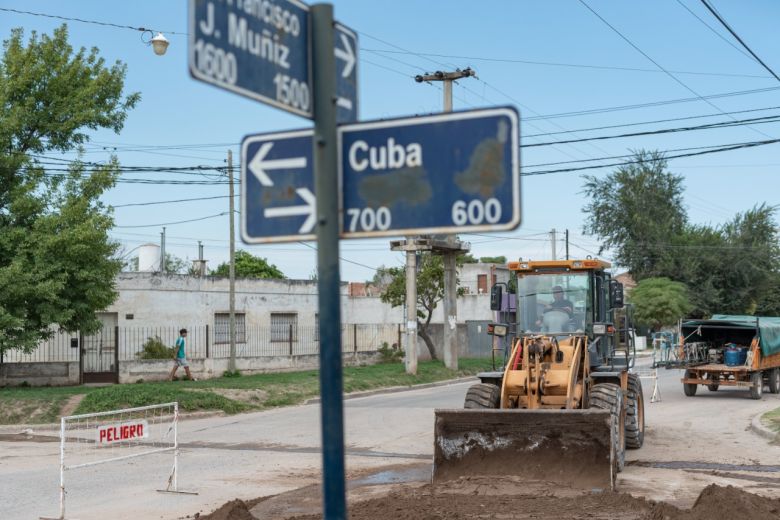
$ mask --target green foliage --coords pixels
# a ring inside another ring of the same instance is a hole
[[[664,277],[684,284],[689,288],[690,317],[706,317],[714,313],[780,315],[780,249],[774,208],[763,204],[736,216],[723,226],[694,225],[687,222],[687,215],[684,209],[682,178],[667,172],[664,158],[657,153],[639,152],[634,159],[637,163],[621,167],[606,178],[586,177],[586,192],[592,200],[583,210],[588,214],[584,231],[596,234],[602,241],[604,247],[614,251],[616,263],[627,267],[637,282],[650,278]]]
[[[658,331],[663,327],[676,324],[678,320],[686,316],[692,307],[688,297],[688,291],[684,284],[665,278],[648,278],[641,281],[630,293],[630,301],[634,306],[634,316],[638,324],[649,326]]]
[[[457,259],[459,265],[468,264],[472,264],[477,263],[480,261],[470,253],[465,253],[458,256]]]
[[[174,355],[174,348],[166,346],[158,335],[154,337],[150,337],[143,345],[143,349],[135,355],[140,359],[152,360],[161,359],[172,359]]]
[[[602,240],[602,250],[609,249],[614,252],[615,262],[627,268],[637,280],[662,274],[659,267],[669,250],[664,247],[670,237],[679,235],[683,230],[687,220],[684,208],[682,178],[666,171],[667,164],[662,155],[656,152],[639,151],[632,159],[634,163],[624,165],[605,177],[586,176],[584,191],[590,200],[583,210],[587,216],[584,228],[585,233],[593,234]]]
[[[281,279],[285,279],[285,275],[273,264],[269,264],[265,258],[255,256],[243,250],[240,250],[235,253],[235,276],[241,278]],[[215,270],[211,271],[211,275],[225,277],[229,277],[229,263],[221,263]]]
[[[198,391],[173,383],[149,383],[137,385],[117,385],[106,387],[90,393],[82,400],[77,409],[77,413],[89,413],[178,401],[180,410],[187,411],[210,410],[220,410],[228,414],[232,414],[250,410],[250,406],[212,392]]]
[[[45,171],[37,157],[50,151],[70,152],[88,141],[87,131],[105,128],[120,132],[128,112],[140,99],[137,93],[123,98],[125,67],[119,62],[108,68],[95,49],[74,51],[68,43],[67,30],[63,25],[50,36],[33,33],[25,45],[22,29],[15,29],[4,45],[0,73],[0,351],[12,349],[32,350],[57,327],[69,331],[93,332],[101,326],[94,313],[109,306],[115,300],[114,279],[122,265],[116,257],[118,245],[109,239],[108,232],[113,226],[111,211],[100,200],[100,196],[114,186],[119,170],[119,163],[113,159],[102,165],[89,167],[78,161],[72,162],[65,173],[54,175]]]
[[[383,342],[381,347],[377,350],[380,355],[380,363],[397,363],[402,361],[404,357],[404,352],[394,344],[391,348],[387,342]]]
[[[225,372],[224,370],[222,377],[227,378],[235,378],[243,376],[239,370],[229,371],[231,370],[226,370]]]
[[[486,257],[480,257],[479,261],[482,263],[503,264],[502,265],[507,263],[507,259],[506,256],[500,255],[502,256]]]

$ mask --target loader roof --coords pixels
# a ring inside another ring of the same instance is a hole
[[[532,272],[539,269],[550,270],[603,270],[612,266],[610,263],[601,260],[588,258],[590,259],[566,260],[558,260],[514,261],[508,263],[508,268],[513,271]]]

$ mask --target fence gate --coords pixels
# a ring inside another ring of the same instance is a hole
[[[468,357],[487,358],[491,358],[492,346],[492,336],[487,335],[487,326],[491,321],[475,320],[466,320],[468,339]]]
[[[81,366],[83,383],[94,383],[99,382],[118,383],[118,350],[117,346],[118,313],[98,313],[97,316],[102,323],[102,328],[94,334],[82,337],[81,344]]]

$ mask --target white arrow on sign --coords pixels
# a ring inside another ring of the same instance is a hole
[[[342,77],[345,78],[349,77],[356,63],[356,57],[351,45],[349,39],[345,34],[341,33],[340,36],[342,42],[344,46],[344,49],[336,47],[334,51],[336,57],[345,61],[345,66],[342,72]]]
[[[273,146],[273,142],[267,142],[262,145],[249,164],[248,167],[253,173],[261,184],[266,187],[273,187],[273,182],[266,171],[280,169],[305,168],[307,164],[307,157],[297,157],[285,159],[281,159],[265,160],[265,158]]]
[[[264,210],[264,216],[268,218],[285,217],[289,216],[308,215],[307,219],[303,223],[298,232],[302,234],[311,232],[314,227],[316,219],[315,213],[316,209],[316,199],[313,193],[308,188],[297,188],[296,192],[304,201],[306,205],[293,206],[277,208],[268,208]]]
[[[347,110],[352,110],[353,105],[352,101],[348,98],[341,97],[337,97],[337,101],[336,102],[337,106],[338,106]]]

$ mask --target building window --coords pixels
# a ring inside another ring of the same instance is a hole
[[[221,313],[215,313],[214,317],[215,321],[214,340],[214,344],[224,344],[230,342],[230,314],[226,312]],[[246,330],[245,313],[235,312],[236,343],[246,343]]]
[[[483,294],[487,292],[487,275],[483,274],[479,274],[477,277],[477,284],[478,292],[479,294]]]
[[[284,342],[297,341],[297,313],[271,313],[271,342]]]

